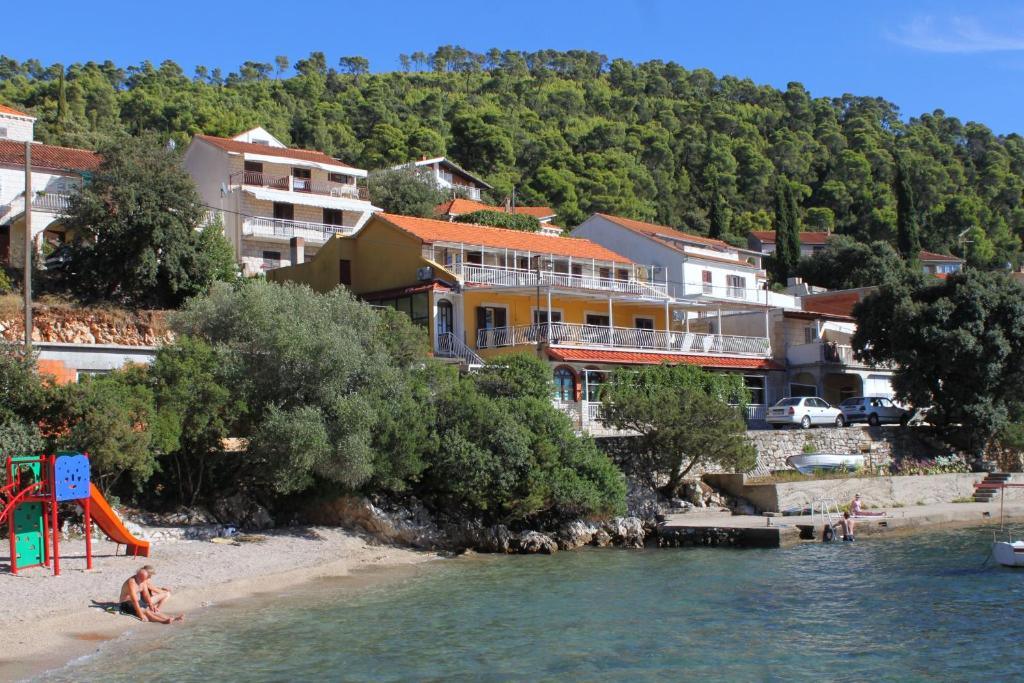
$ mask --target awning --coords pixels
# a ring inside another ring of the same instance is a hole
[[[733,369],[779,371],[785,369],[773,360],[765,358],[721,357],[717,356],[699,355],[669,354],[653,352],[609,351],[581,349],[548,348],[547,353],[554,360],[564,362],[575,362],[621,364],[686,364],[717,369]]]
[[[370,202],[348,197],[323,195],[301,192],[302,193],[256,186],[244,186],[242,190],[260,200],[275,202],[280,202],[359,212],[377,212],[382,210],[373,206]]]
[[[342,165],[336,165],[280,155],[261,154],[246,152],[243,155],[244,160],[276,164],[284,164],[302,168],[315,168],[329,172],[364,178],[368,176],[368,171]]]

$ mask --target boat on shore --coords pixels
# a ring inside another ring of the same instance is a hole
[[[1024,541],[995,541],[992,545],[992,553],[995,560],[1000,564],[1004,566],[1015,567],[1024,567]]]
[[[802,454],[790,456],[786,459],[787,464],[804,474],[812,474],[816,472],[822,472],[835,471],[844,469],[851,472],[861,469],[864,465],[864,456],[852,454],[816,454]]]

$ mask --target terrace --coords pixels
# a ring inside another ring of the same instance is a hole
[[[328,224],[313,222],[279,219],[264,217],[245,217],[243,224],[243,235],[248,236],[268,238],[289,239],[293,237],[301,237],[309,243],[322,243],[336,235],[347,235],[355,233],[355,228],[350,226]]]
[[[457,262],[447,267],[465,283],[498,287],[548,287],[558,289],[575,289],[599,291],[631,295],[642,298],[668,299],[666,283],[652,282],[636,279],[634,269],[599,265],[588,262],[573,264],[563,260],[561,272],[558,265],[550,269],[535,269],[476,263]]]
[[[297,193],[349,198],[369,201],[368,188],[351,183],[344,183],[327,180],[317,180],[290,175],[280,175],[254,171],[240,171],[229,175],[229,184],[234,187],[242,185],[254,187],[260,187]]]

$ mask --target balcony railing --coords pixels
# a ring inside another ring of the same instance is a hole
[[[301,237],[306,240],[318,242],[323,242],[336,235],[346,235],[351,234],[355,231],[353,227],[310,222],[258,217],[245,218],[243,225],[243,235],[249,236],[262,237],[284,238]]]
[[[819,341],[810,343],[790,346],[787,350],[787,359],[790,364],[802,365],[822,363],[861,368],[877,367],[883,369],[892,369],[891,364],[880,364],[876,366],[857,360],[851,346]]]
[[[540,271],[539,276],[539,284],[544,287],[548,286],[562,288],[595,290],[631,294],[643,297],[658,298],[667,298],[666,283],[650,283],[637,280],[619,279],[598,276]],[[449,269],[465,282],[504,287],[529,287],[538,285],[538,272],[533,270],[465,263],[448,266]]]
[[[70,195],[66,193],[51,193],[39,193],[33,198],[32,205],[33,209],[48,212],[61,213],[67,210],[70,206]]]
[[[670,332],[645,329],[562,323],[543,323],[538,325],[513,326],[478,330],[477,349],[540,344],[563,347],[584,347],[685,354],[766,358],[771,356],[770,340],[765,337],[753,337],[677,332]]]
[[[480,365],[484,363],[483,359],[472,350],[460,339],[451,333],[444,333],[437,336],[437,356],[447,358],[457,358],[469,366]]]
[[[291,192],[351,198],[369,201],[368,187],[329,181],[315,180],[288,175],[274,175],[252,171],[242,171],[231,174],[228,181],[232,186],[241,185],[263,187]]]

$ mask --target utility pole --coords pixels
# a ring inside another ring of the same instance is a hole
[[[32,296],[31,291],[32,241],[32,173],[31,150],[32,142],[27,140],[25,144],[25,150],[24,231],[24,256],[23,279],[25,338],[25,349],[27,354],[31,351],[32,341]]]

